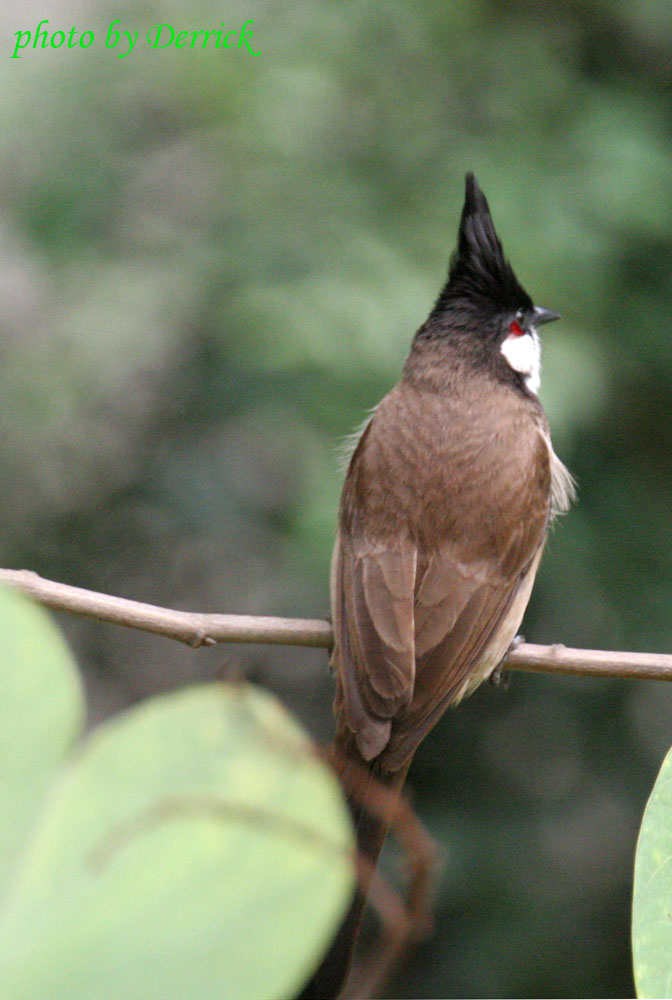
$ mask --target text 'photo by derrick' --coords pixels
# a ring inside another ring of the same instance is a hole
[[[241,50],[255,56],[260,56],[260,50],[251,48],[254,20],[245,20],[240,28],[230,28],[224,21],[217,29],[178,29],[167,23],[157,23],[147,30],[145,38],[148,47],[156,50],[171,49],[201,50],[206,49]],[[42,19],[34,30],[26,29],[15,32],[14,50],[11,58],[21,58],[22,50],[53,49],[65,48],[69,50],[88,49],[95,43],[95,33],[89,29],[82,31],[73,26],[68,29],[48,30],[49,19]],[[138,41],[138,30],[124,30],[119,27],[121,23],[118,19],[111,22],[105,35],[104,48],[116,50],[117,58],[124,58],[132,53]]]

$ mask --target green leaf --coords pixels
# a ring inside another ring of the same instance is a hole
[[[233,1000],[282,1000],[297,993],[324,951],[348,903],[353,886],[353,835],[346,806],[335,778],[315,755],[308,739],[273,696],[247,685],[211,685],[157,698],[104,725],[88,739],[52,791],[6,911],[0,943],[0,996],[5,1000],[113,1000],[211,1000],[217,996]]]
[[[1,587],[0,593],[0,782],[0,902],[10,879],[19,849],[24,845],[54,771],[81,730],[84,708],[81,686],[75,663],[60,633],[46,614],[13,589]]]
[[[638,997],[672,997],[672,749],[665,759],[645,811],[636,851],[632,930],[634,973]]]

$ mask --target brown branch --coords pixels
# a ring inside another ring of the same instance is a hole
[[[134,628],[177,640],[194,647],[225,642],[278,644],[330,648],[333,634],[328,621],[239,615],[202,614],[169,609],[115,597],[43,579],[32,571],[0,569],[0,581],[13,586],[47,607],[103,622]],[[506,660],[506,670],[621,678],[672,680],[672,655],[668,654],[572,649],[561,645],[543,646],[523,643]]]
[[[95,592],[43,579],[32,571],[0,569],[0,582],[8,583],[47,607],[100,621],[138,629],[180,641],[192,647],[209,646],[221,642],[262,643],[295,645],[328,648],[332,639],[331,625],[323,620],[304,620],[238,615],[202,614],[163,608]]]

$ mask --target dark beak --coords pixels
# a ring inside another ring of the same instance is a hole
[[[533,326],[543,325],[542,324],[557,320],[561,318],[560,314],[557,313],[542,307],[534,307],[532,319]]]

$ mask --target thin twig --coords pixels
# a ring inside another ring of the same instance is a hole
[[[130,627],[180,641],[192,647],[207,646],[222,642],[277,644],[329,648],[333,637],[331,625],[324,620],[193,613],[164,608],[99,593],[47,580],[32,571],[0,569],[0,581],[15,587],[47,607],[103,622]],[[620,678],[672,680],[672,654],[573,649],[560,645],[545,646],[523,643],[508,655],[505,666],[507,670]]]
[[[389,894],[389,885],[374,876],[376,865],[360,849],[359,856],[359,878],[362,892],[375,907],[381,920],[381,933],[375,945],[362,955],[352,971],[340,996],[360,1000],[381,995],[384,987],[408,950],[431,932],[433,920],[432,888],[438,860],[437,849],[407,798],[396,789],[376,779],[367,767],[359,766],[350,758],[346,770],[338,766],[338,759],[331,760],[350,802],[363,809],[368,816],[391,830],[403,852],[407,873],[407,887],[402,904]]]
[[[9,583],[42,604],[53,609],[100,621],[138,629],[180,641],[192,647],[209,646],[221,642],[262,643],[295,645],[328,648],[332,640],[332,628],[325,620],[305,620],[239,615],[202,614],[169,609],[103,594],[47,580],[30,571],[0,569],[0,582]]]

